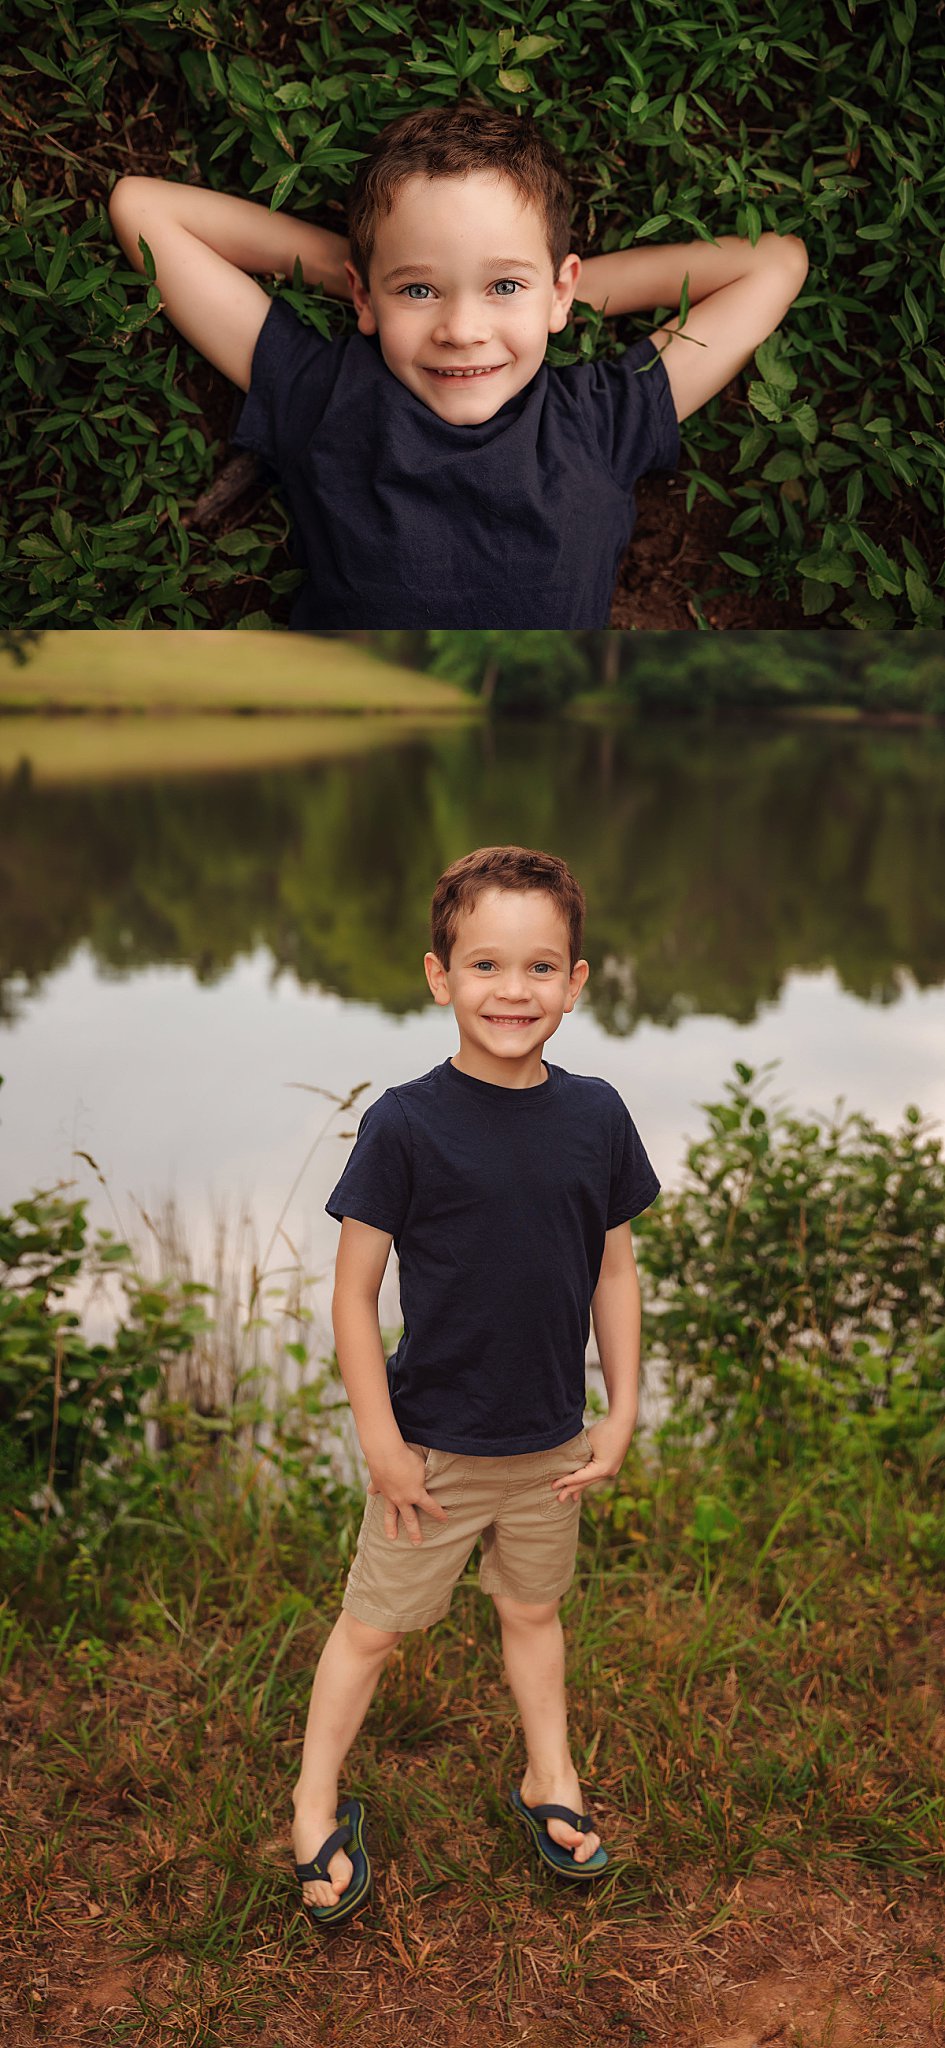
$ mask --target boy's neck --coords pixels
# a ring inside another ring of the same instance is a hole
[[[540,1048],[518,1061],[503,1059],[490,1060],[487,1055],[474,1048],[464,1047],[461,1043],[459,1051],[451,1058],[451,1065],[458,1071],[478,1080],[507,1089],[527,1089],[548,1082],[548,1072],[542,1061]]]

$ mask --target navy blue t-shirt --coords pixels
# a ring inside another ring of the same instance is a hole
[[[231,441],[258,454],[276,479],[290,516],[294,555],[307,580],[295,596],[289,624],[293,630],[412,627],[606,628],[617,570],[635,522],[634,483],[648,470],[675,467],[679,450],[678,426],[665,366],[647,337],[631,346],[621,359],[553,369],[546,365],[486,423],[460,426],[440,418],[386,368],[377,335],[326,339],[275,297],[256,341],[250,385]]]
[[[585,1358],[592,1296],[597,1285],[607,1231],[636,1216],[654,1200],[661,1186],[618,1091],[602,1079],[575,1075],[546,1061],[548,1080],[528,1089],[503,1088],[458,1071],[449,1059],[420,1078],[389,1089],[364,1112],[350,1159],[325,1208],[334,1218],[353,1217],[391,1235],[398,1255],[404,1333],[386,1368],[393,1412],[402,1437],[451,1452],[485,1456],[528,1453],[556,1447],[582,1430],[585,1404]]]

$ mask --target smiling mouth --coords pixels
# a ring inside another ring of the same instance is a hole
[[[493,374],[507,365],[496,365],[479,368],[459,369],[444,369],[430,367],[427,373],[443,378],[469,379]]]
[[[525,1026],[539,1020],[526,1016],[487,1016],[484,1021],[501,1026]]]

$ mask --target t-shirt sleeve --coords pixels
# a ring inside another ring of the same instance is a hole
[[[252,450],[278,474],[284,473],[288,456],[297,452],[323,414],[329,387],[326,371],[332,344],[306,323],[285,302],[273,297],[257,340],[252,361],[250,388],[245,397],[237,424],[230,437],[232,445]]]
[[[602,458],[621,489],[630,493],[637,478],[654,469],[674,469],[680,453],[679,428],[668,377],[661,357],[647,336],[626,349],[619,361],[601,360],[563,370],[560,374],[569,387],[583,414],[585,430],[595,441]]]
[[[610,1230],[636,1217],[654,1201],[660,1190],[660,1183],[645,1150],[635,1125],[620,1097],[614,1092],[614,1119],[611,1154],[611,1181],[606,1228]]]
[[[352,1153],[338,1183],[326,1202],[326,1212],[339,1221],[346,1215],[390,1234],[397,1245],[407,1213],[412,1190],[412,1151],[408,1123],[393,1091],[388,1091],[363,1113]]]

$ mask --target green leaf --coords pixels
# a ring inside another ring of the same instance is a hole
[[[801,476],[804,472],[803,457],[795,451],[783,449],[772,456],[761,473],[765,481],[781,482]]]
[[[894,627],[896,623],[896,609],[883,598],[875,598],[862,588],[858,588],[843,613],[853,627]]]
[[[779,329],[757,347],[754,353],[754,360],[758,370],[765,383],[788,394],[796,388],[798,380],[797,374],[785,357],[785,344]]]
[[[497,74],[497,82],[507,92],[518,95],[528,91],[531,83],[526,73],[519,70],[506,70],[500,69]]]
[[[51,296],[54,292],[62,276],[68,256],[70,244],[69,230],[63,226],[59,232],[59,236],[46,277],[46,293]]]
[[[269,211],[274,212],[279,208],[297,181],[302,169],[300,162],[291,165],[279,180],[274,189],[269,204]]]
[[[514,55],[521,62],[533,61],[546,54],[548,50],[560,46],[562,38],[545,35],[530,35],[514,44]]]
[[[676,95],[673,105],[672,114],[672,124],[675,131],[681,130],[685,120],[687,109],[687,96],[681,92]]]
[[[907,283],[904,287],[904,298],[905,304],[911,316],[921,341],[926,341],[928,330],[928,323],[920,307],[910,286]]]
[[[943,622],[943,606],[933,595],[925,579],[914,568],[907,568],[905,576],[906,591],[918,627],[940,627]]]
[[[748,396],[750,405],[766,419],[774,423],[782,422],[784,415],[781,404],[762,382],[754,381],[749,385]]]
[[[816,616],[829,609],[834,602],[835,592],[832,584],[803,578],[801,587],[802,605],[805,616]]]
[[[849,587],[855,580],[855,567],[849,557],[834,549],[823,549],[818,553],[808,555],[797,562],[797,569],[801,575],[818,581],[839,583],[843,587]]]
[[[265,93],[262,79],[256,66],[247,59],[238,56],[230,62],[227,68],[227,81],[231,99],[260,112],[265,106]]]
[[[49,57],[43,53],[21,46],[19,53],[28,63],[44,74],[68,86],[71,82],[68,74]]]
[[[817,417],[812,407],[807,402],[803,402],[791,409],[790,417],[805,441],[811,445],[816,441],[819,430]]]
[[[745,575],[751,578],[759,578],[762,572],[759,564],[750,561],[746,558],[720,550],[719,559],[738,573]]]

